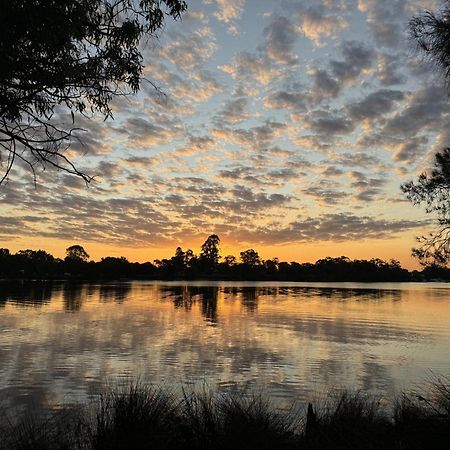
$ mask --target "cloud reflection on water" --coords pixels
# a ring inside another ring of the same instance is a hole
[[[263,388],[281,401],[296,399],[305,400],[315,393],[342,386],[368,390],[389,395],[411,384],[422,381],[430,369],[450,370],[450,364],[442,362],[442,356],[450,343],[448,298],[444,289],[393,289],[370,285],[360,288],[355,287],[286,285],[211,283],[127,283],[83,284],[46,283],[2,284],[0,298],[0,394],[10,404],[43,406],[67,400],[85,399],[109,382],[138,377],[144,381],[178,386],[205,381],[220,390],[241,387]]]

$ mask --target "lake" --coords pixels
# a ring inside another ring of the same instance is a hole
[[[441,283],[372,283],[188,282],[137,282],[84,284],[64,283],[0,283],[0,405],[9,408],[54,408],[61,404],[88,400],[99,392],[124,380],[136,380],[177,389],[207,386],[215,390],[249,389],[264,392],[281,404],[314,400],[335,387],[362,390],[389,398],[402,392],[417,388],[434,376],[448,376],[450,372],[450,285]]]

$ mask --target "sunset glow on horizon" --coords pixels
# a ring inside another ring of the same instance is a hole
[[[37,172],[37,186],[26,166],[17,162],[7,182],[0,187],[0,246],[15,252],[21,249],[43,249],[62,259],[69,245],[81,244],[95,261],[106,256],[125,256],[131,261],[151,261],[172,256],[177,246],[199,253],[201,245],[211,233],[221,238],[221,257],[253,248],[265,259],[276,257],[284,261],[314,262],[319,258],[345,256],[355,259],[398,259],[406,269],[420,268],[411,255],[416,236],[428,232],[431,223],[423,208],[413,206],[402,193],[399,186],[428,168],[435,153],[450,143],[450,105],[443,82],[417,55],[407,35],[408,20],[423,9],[437,9],[438,0],[188,0],[188,11],[180,22],[169,21],[158,39],[147,42],[144,52],[145,77],[158,87],[144,81],[137,96],[114,99],[114,120],[75,117],[75,126],[85,130],[68,152],[82,170],[96,177],[88,188],[82,180],[50,168]],[[55,120],[65,124],[73,120],[61,112]]]
[[[345,256],[351,259],[367,259],[378,258],[388,261],[392,259],[400,261],[403,267],[409,270],[421,269],[419,262],[411,256],[411,236],[405,232],[402,238],[363,240],[356,242],[349,246],[348,242],[335,243],[331,242],[320,242],[289,245],[260,245],[256,243],[249,243],[231,244],[225,239],[221,239],[220,250],[220,256],[234,255],[238,260],[240,252],[249,248],[255,249],[263,260],[277,258],[281,261],[307,263],[313,263],[320,259],[327,257],[336,257]],[[184,250],[191,249],[199,255],[201,245],[207,237],[207,234],[189,243],[181,242],[174,242],[173,246],[163,247],[120,247],[88,241],[68,242],[55,239],[43,239],[37,245],[31,246],[28,239],[10,241],[9,249],[12,253],[27,248],[34,250],[44,249],[56,257],[63,259],[66,255],[65,250],[69,245],[76,244],[82,245],[90,256],[90,260],[99,261],[106,256],[119,257],[124,256],[131,262],[153,262],[158,259],[169,258],[174,256],[176,246],[181,246]]]

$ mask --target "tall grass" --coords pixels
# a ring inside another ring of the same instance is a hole
[[[14,425],[0,424],[0,448],[9,450],[60,449],[64,450],[149,449],[214,449],[263,450],[267,449],[330,450],[351,449],[360,450],[403,450],[450,449],[450,382],[445,380],[436,380],[426,393],[404,395],[389,406],[363,394],[344,392],[320,404],[311,405],[300,411],[281,411],[262,395],[245,395],[241,393],[214,394],[206,390],[199,392],[184,392],[180,397],[165,389],[145,386],[139,383],[131,384],[124,388],[112,390],[100,395],[97,403],[64,410],[43,417],[29,416]]]
[[[92,426],[90,436],[91,448],[97,450],[104,450],[118,448],[142,449],[151,448],[173,448],[177,439],[179,420],[178,405],[176,400],[169,392],[159,389],[138,384],[132,384],[127,388],[109,392],[100,396],[95,415],[95,422]]]

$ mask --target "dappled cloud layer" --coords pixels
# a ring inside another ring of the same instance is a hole
[[[48,169],[38,174],[37,188],[25,167],[16,166],[8,183],[0,188],[0,238],[5,244],[22,239],[30,247],[39,247],[40,238],[103,243],[128,247],[175,246],[215,233],[232,245],[265,245],[389,238],[407,230],[411,238],[409,245],[425,225],[423,212],[415,209],[403,198],[398,186],[429,166],[432,154],[450,142],[449,120],[450,106],[441,80],[433,75],[432,69],[419,61],[405,31],[410,17],[424,8],[435,8],[437,3],[430,0],[264,0],[188,0],[188,12],[180,23],[169,23],[159,39],[145,43],[146,79],[138,96],[118,99],[114,105],[114,120],[77,119],[75,125],[85,130],[69,152],[95,180],[88,189],[81,180]],[[60,115],[58,121],[72,120]]]

